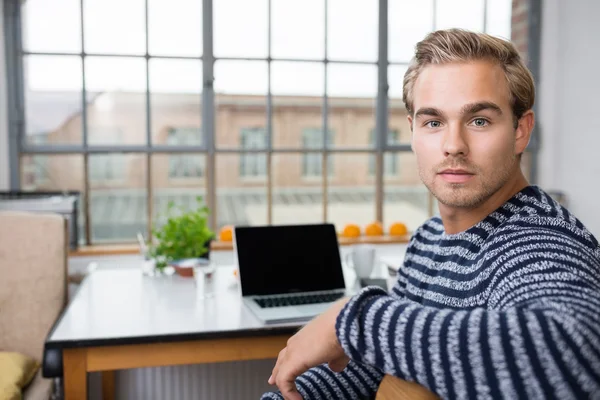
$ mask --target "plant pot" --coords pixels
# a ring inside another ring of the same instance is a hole
[[[173,269],[174,268],[176,273],[181,276],[184,277],[193,277],[194,275],[194,267],[192,266],[179,266],[173,265]]]
[[[174,268],[175,272],[179,275],[183,277],[194,277],[194,268],[201,265],[208,265],[210,262],[208,258],[201,258],[194,258],[178,260],[171,262],[169,265]]]

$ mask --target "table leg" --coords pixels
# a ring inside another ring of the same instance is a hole
[[[114,400],[115,396],[115,371],[104,371],[100,374],[102,374],[102,400]]]
[[[64,396],[65,400],[74,400],[87,399],[87,372],[86,349],[75,348],[71,349],[63,349],[63,363],[64,385]]]

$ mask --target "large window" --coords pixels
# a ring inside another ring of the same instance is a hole
[[[450,0],[217,0],[56,0],[6,0],[5,24],[10,108],[16,114],[10,135],[20,139],[11,153],[14,188],[33,190],[81,190],[85,243],[134,240],[136,231],[148,232],[170,200],[189,208],[200,194],[211,210],[210,222],[215,229],[225,224],[258,224],[332,221],[339,226],[407,216],[412,229],[431,213],[433,202],[419,180],[402,100],[402,79],[417,42],[435,28],[462,27],[506,37],[511,36],[511,0],[466,0],[460,8]],[[389,45],[386,53],[379,48],[379,38]],[[387,11],[388,19],[380,24],[382,11]],[[211,4],[211,13],[206,13],[202,4]]]

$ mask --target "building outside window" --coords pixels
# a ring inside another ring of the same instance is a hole
[[[398,171],[397,158],[396,154],[392,153],[386,153],[384,156],[384,175],[389,177],[398,175]],[[400,135],[398,130],[388,130],[387,143],[390,144],[398,144]],[[376,170],[376,160],[375,155],[369,155],[369,175],[374,177]],[[369,140],[370,146],[375,146],[375,137],[374,130],[370,130]]]
[[[322,153],[314,153],[304,153],[302,157],[302,173],[303,177],[322,177],[323,159]],[[322,129],[312,128],[307,128],[302,131],[302,138],[303,148],[307,150],[314,149],[323,149],[323,133]],[[328,175],[333,177],[334,171],[333,157],[328,157]],[[327,139],[327,143],[330,148],[333,144],[334,140],[334,133],[332,130],[328,130]]]
[[[187,154],[169,154],[169,179],[191,179],[204,177],[205,171],[204,159],[194,154]],[[185,145],[201,145],[201,127],[179,127],[177,128],[169,128],[167,140],[167,144],[180,146]]]
[[[124,182],[128,171],[127,156],[121,153],[111,153],[109,154],[91,154],[89,158],[89,178],[91,183],[98,184],[110,184]],[[118,145],[122,143],[123,139],[123,133],[119,128],[105,127],[94,127],[90,129],[89,135],[95,145]]]
[[[245,153],[240,155],[240,176],[245,178],[258,177],[266,177],[267,170],[266,154],[256,153]],[[241,147],[243,150],[262,149],[266,148],[266,129],[258,127],[260,128],[243,128],[240,133],[240,137]]]

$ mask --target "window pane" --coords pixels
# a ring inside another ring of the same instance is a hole
[[[258,178],[241,177],[239,173],[242,154],[216,154],[217,213],[217,224],[219,228],[226,225],[263,225],[267,223],[267,198],[266,177]],[[266,171],[266,155],[264,155],[264,167]]]
[[[84,192],[84,180],[83,155],[56,155],[36,154],[34,155],[25,155],[21,156],[20,170],[21,178],[21,188],[23,191],[40,192],[57,192],[78,191],[80,195],[78,206],[77,224],[79,243],[84,245],[85,241],[85,202],[83,198]]]
[[[324,10],[325,6],[323,0],[272,0],[271,4],[272,10],[271,16],[272,28],[272,50],[271,54],[273,58],[318,59],[324,59]]]
[[[390,153],[386,153],[384,156],[384,177],[392,177],[398,175],[398,160],[395,154]],[[394,129],[389,131],[386,138],[387,142],[391,145],[398,144],[400,135],[398,130]],[[369,157],[369,175],[373,176],[376,175],[376,155],[372,153]],[[376,131],[372,130],[369,136],[371,144],[375,147],[375,132]]]
[[[130,54],[145,54],[145,0],[84,0],[83,6],[84,10],[85,51],[89,53]]]
[[[273,148],[303,148],[302,131],[307,128],[318,128],[323,126],[322,110],[324,91],[324,64],[314,63],[274,62],[272,66],[273,118]]]
[[[268,76],[267,71],[267,63],[262,61],[232,61],[223,60],[215,62],[215,95],[216,119],[215,123],[216,137],[216,144],[218,148],[241,148],[240,133],[242,128],[251,127],[266,127],[266,100]]]
[[[309,179],[322,177],[323,171],[323,154],[316,152],[312,153],[304,153],[302,157],[302,176]],[[302,131],[303,148],[307,150],[312,149],[324,149],[324,135],[322,129],[318,128],[307,128]],[[331,147],[334,140],[334,132],[329,129],[327,137],[327,146]],[[328,174],[331,176],[334,172],[333,160],[330,156],[328,159]]]
[[[484,7],[484,0],[461,0],[460,4],[457,8],[457,2],[454,0],[437,0],[436,21],[436,29],[460,28],[473,31],[483,31]]]
[[[154,54],[180,56],[201,56],[202,52],[202,0],[172,0],[168,1],[160,0],[148,0],[149,53]]]
[[[98,93],[88,104],[88,144],[139,144],[146,143],[146,82],[145,63],[144,59],[124,58],[88,57],[86,61],[86,81],[87,89]],[[107,138],[103,135],[108,132],[113,132]]]
[[[433,27],[433,2],[430,0],[412,1],[414,0],[389,0],[388,23],[388,51],[390,62],[409,62],[414,55],[414,50],[416,43],[424,39],[427,33],[431,31]]]
[[[403,91],[403,84],[404,76],[407,70],[407,66],[401,65],[390,65],[388,68],[388,77],[389,87],[388,96],[392,101],[390,106],[399,104],[393,100],[398,100],[400,105],[404,103],[402,103]]]
[[[397,163],[397,174],[386,176],[384,186],[384,210],[385,232],[388,232],[391,224],[397,222],[405,223],[410,231],[414,232],[425,220],[429,218],[429,193],[426,187],[422,183],[418,174],[417,163],[415,155],[407,152],[399,153],[386,153],[387,159],[394,159]]]
[[[407,68],[404,66],[392,65],[388,67],[389,95],[390,99],[389,103],[388,120],[388,126],[390,131],[398,132],[398,135],[393,143],[390,137],[388,137],[388,144],[411,144],[412,134],[407,118],[407,112],[403,101],[402,100],[402,90],[404,75]]]
[[[322,96],[324,93],[324,69],[323,64],[319,63],[295,62],[272,62],[272,75],[271,79],[272,91],[274,95]]]
[[[268,5],[267,0],[219,0],[213,2],[214,26],[214,50],[216,57],[257,57],[266,58],[268,54]]]
[[[511,27],[512,5],[512,0],[487,0],[487,26],[486,30],[489,34],[507,39],[511,39]]]
[[[197,205],[196,197],[201,196],[204,203],[206,203],[205,170],[206,162],[204,154],[189,153],[191,154],[157,154],[152,156],[153,211],[155,227],[166,223],[165,215],[169,202],[173,202],[176,206],[186,210],[196,209]]]
[[[328,0],[328,49],[328,59],[343,60],[376,61],[378,56],[378,2],[370,0]]]
[[[329,127],[336,132],[334,147],[355,148],[372,148],[368,135],[370,130],[374,129],[375,123],[375,108],[377,85],[376,66],[337,64],[333,63],[328,65],[328,87]],[[350,86],[348,82],[354,83]]]
[[[123,242],[136,240],[136,235],[139,231],[146,236],[147,224],[146,156],[134,154],[91,154],[89,158],[89,174],[88,178],[90,183],[91,209],[90,217],[92,242]]]
[[[33,52],[81,52],[81,33],[80,0],[56,0],[52,1],[42,0],[28,0],[22,3],[22,26],[23,46],[25,50]]]
[[[80,57],[70,56],[24,56],[26,139],[29,144],[80,144],[82,140],[82,121],[81,117],[82,99],[82,65]],[[90,98],[95,94],[89,93]]]
[[[342,231],[345,225],[351,223],[359,224],[363,230],[365,225],[375,220],[375,188],[374,179],[368,175],[368,153],[338,154],[330,154],[335,170],[335,174],[330,180],[330,184],[328,188],[328,221],[335,223],[337,231]]]
[[[201,112],[202,66],[200,60],[178,60],[150,59],[151,118],[152,136],[153,144],[168,145],[179,145],[183,144],[198,145],[203,144],[201,129]],[[185,135],[185,138],[169,139],[170,132],[174,130],[186,132],[177,135]]]
[[[322,172],[307,177],[304,173],[305,162],[307,157],[318,159],[322,164],[322,153],[299,154],[291,153],[273,155],[273,224],[319,223],[323,221],[323,205]]]

